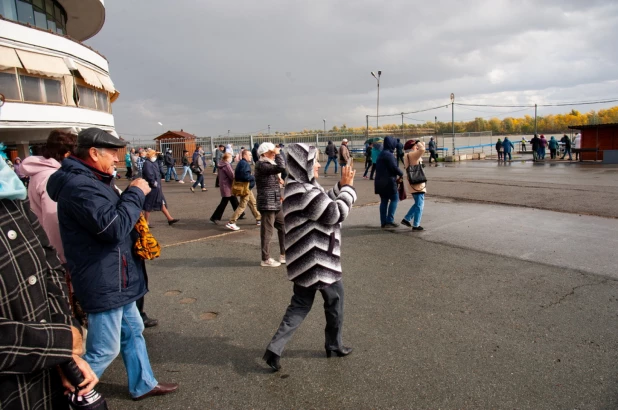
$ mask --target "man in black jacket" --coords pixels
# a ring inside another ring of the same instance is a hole
[[[280,190],[283,182],[280,177],[279,174],[285,170],[285,162],[280,153],[280,148],[269,142],[261,144],[258,149],[258,154],[260,158],[255,167],[255,177],[257,189],[257,208],[261,214],[261,230],[260,234],[262,259],[261,260],[261,266],[268,267],[277,267],[285,262],[284,229],[284,218],[281,208],[282,199]],[[270,242],[274,229],[277,229],[280,251],[279,263],[270,257]]]
[[[532,138],[530,142],[531,144],[533,156],[533,161],[535,161],[535,162],[539,159],[539,155],[538,153],[540,146],[540,137],[539,139],[536,133],[533,138]]]
[[[255,178],[251,173],[251,167],[249,163],[252,154],[247,150],[243,150],[241,153],[241,159],[237,165],[235,170],[234,177],[235,182],[249,183],[249,189],[248,194],[244,196],[240,196],[240,202],[233,215],[229,220],[228,225],[232,225],[235,227],[236,222],[244,212],[248,205],[256,220],[258,227],[261,223],[261,215],[257,208],[256,201],[252,191],[255,185]],[[229,228],[235,230],[237,229]]]
[[[570,160],[572,160],[571,147],[571,141],[569,137],[565,134],[561,140],[561,141],[564,145],[564,153],[561,159],[564,159],[568,153],[569,159]]]
[[[373,142],[369,142],[366,148],[365,155],[366,159],[365,164],[365,169],[363,177],[365,179],[367,179],[368,170],[370,169],[373,163],[372,162],[372,152]]]
[[[109,170],[117,159],[117,150],[127,144],[98,128],[90,128],[79,132],[74,156],[64,160],[60,169],[49,178],[47,188],[50,198],[57,202],[60,231],[75,293],[88,315],[88,333],[85,359],[99,378],[121,351],[127,369],[129,390],[134,400],[173,392],[178,388],[177,384],[158,383],[152,371],[143,334],[144,325],[135,302],[147,293],[147,285],[144,261],[133,252],[133,245],[139,236],[135,226],[140,216],[146,196],[151,190],[145,179],[135,179],[120,196],[116,190]]]
[[[164,163],[167,167],[167,172],[165,177],[165,181],[168,182],[174,177],[175,181],[179,181],[178,175],[177,174],[175,168],[176,159],[173,156],[172,150],[168,149],[164,157]]]

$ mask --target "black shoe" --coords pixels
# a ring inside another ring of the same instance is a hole
[[[147,328],[154,327],[158,325],[158,320],[149,318],[147,316],[143,318],[144,327]]]
[[[381,228],[384,229],[385,227],[384,223],[383,225],[382,223]]]
[[[281,369],[280,360],[280,356],[274,353],[269,350],[267,350],[263,356],[263,360],[276,372],[280,370]]]
[[[173,220],[169,220],[168,223],[170,226],[180,221],[178,220],[180,219],[171,219]]]
[[[374,178],[369,178],[370,180],[374,180]]]
[[[417,231],[421,231],[425,229],[421,226],[417,226],[419,227],[413,227],[412,229]]]
[[[349,355],[353,350],[352,348],[346,347],[342,347],[337,350],[326,350],[326,355],[329,359],[334,352],[338,357],[343,357]]]
[[[408,221],[404,219],[401,221],[401,225],[402,224],[408,227],[412,227],[412,224]]]
[[[388,223],[383,226],[387,229],[394,228],[398,228],[399,226],[399,224],[393,223]]]
[[[211,217],[209,220],[210,220],[210,222],[216,225],[218,224],[217,221],[218,220],[216,220]]]
[[[238,219],[241,220],[246,219],[245,213],[243,212],[239,217]]]

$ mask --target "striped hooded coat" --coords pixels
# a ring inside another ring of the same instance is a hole
[[[288,279],[303,287],[316,289],[325,288],[341,279],[342,272],[340,260],[341,254],[341,224],[346,218],[357,197],[355,189],[351,186],[347,185],[341,187],[339,182],[327,193],[315,180],[313,168],[317,153],[317,148],[304,144],[289,144],[287,151],[288,177],[284,193],[283,210],[285,222],[285,241]]]

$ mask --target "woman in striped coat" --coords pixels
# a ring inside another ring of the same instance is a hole
[[[327,358],[334,353],[338,356],[348,355],[353,349],[344,346],[342,340],[343,310],[344,296],[340,258],[341,226],[356,199],[356,192],[352,186],[355,172],[350,166],[343,167],[341,181],[327,193],[316,180],[319,175],[319,166],[316,148],[305,144],[290,144],[287,151],[288,177],[284,194],[283,209],[285,221],[285,244],[288,279],[294,282],[291,302],[277,331],[267,348],[263,359],[275,372],[280,369],[279,359],[285,346],[309,312],[314,301],[316,290],[322,294],[327,323],[325,347]]]

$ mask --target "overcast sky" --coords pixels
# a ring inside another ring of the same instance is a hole
[[[618,36],[618,2],[614,0],[429,0],[263,0],[211,1],[189,0],[105,0],[106,22],[101,32],[87,43],[109,58],[111,77],[121,94],[113,108],[118,134],[151,136],[160,134],[162,121],[165,129],[182,129],[200,136],[211,135],[265,132],[270,123],[272,132],[322,128],[324,118],[328,129],[335,125],[364,126],[366,114],[376,113],[376,81],[369,72],[382,70],[380,89],[380,114],[412,111],[450,103],[449,95],[454,92],[457,102],[498,104],[570,102],[618,97],[618,48],[613,44]],[[473,108],[456,107],[455,121],[498,115],[515,109]],[[412,119],[450,121],[451,108],[410,115],[406,122],[418,123]],[[539,115],[568,111],[570,107],[539,109]],[[584,112],[617,104],[574,107]],[[535,109],[509,114],[514,116],[533,115]],[[396,117],[379,123],[400,123]]]

